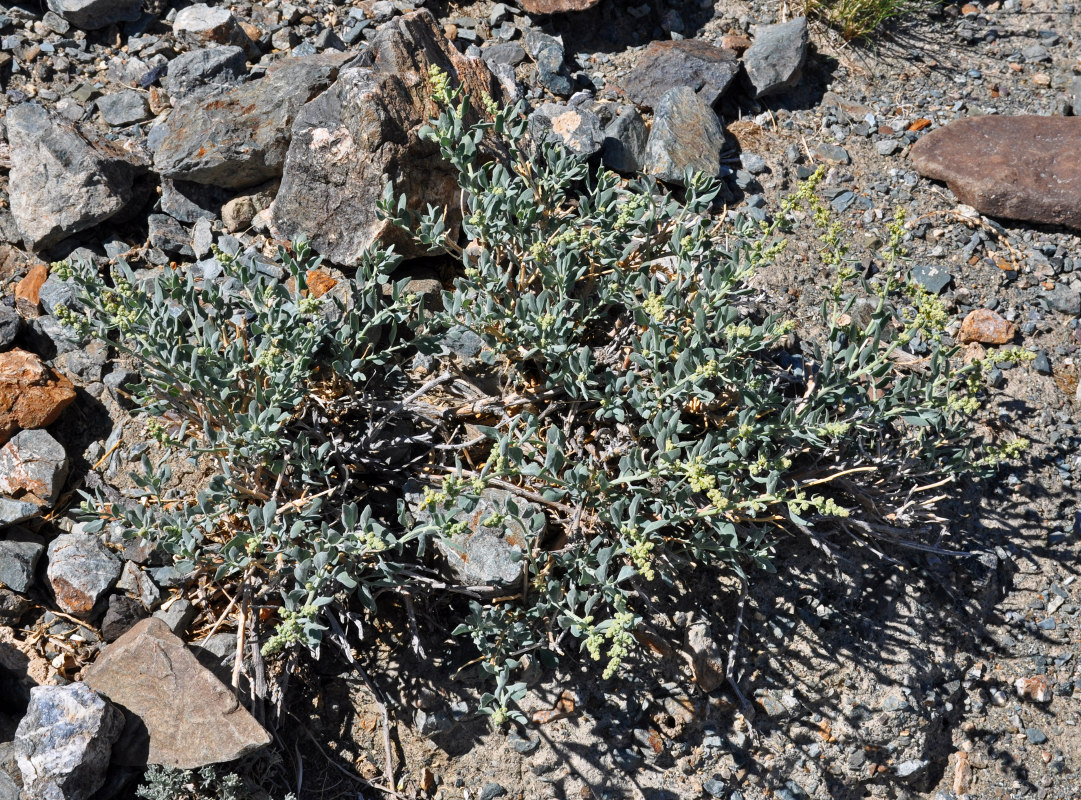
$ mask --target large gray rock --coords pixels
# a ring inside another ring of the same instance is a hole
[[[336,52],[280,61],[270,68],[265,77],[209,97],[193,97],[183,101],[174,109],[155,145],[154,169],[166,178],[235,189],[257,185],[280,175],[290,141],[290,131],[296,115],[303,105],[324,91],[337,77],[339,68],[354,55]]]
[[[710,105],[716,103],[729,87],[739,72],[740,64],[735,51],[717,47],[701,40],[692,39],[651,43],[628,74],[621,81],[620,86],[627,97],[638,106],[651,109],[656,107],[665,93],[674,88],[685,86],[695,91]]]
[[[561,144],[569,151],[583,158],[587,158],[599,152],[604,143],[604,132],[600,121],[596,114],[584,107],[573,107],[565,104],[543,103],[530,115],[530,134],[536,142],[549,141]]]
[[[114,750],[113,761],[118,764],[138,767],[150,763],[185,769],[234,760],[264,747],[270,740],[269,735],[239,703],[232,691],[207,670],[162,620],[152,617],[138,623],[110,645],[85,674],[85,682],[124,709],[126,720],[123,733]]]
[[[658,105],[646,149],[646,171],[665,182],[682,185],[686,169],[713,177],[720,175],[720,153],[725,143],[725,133],[720,121],[709,105],[689,87],[681,87],[668,91]]]
[[[642,117],[633,106],[624,106],[604,130],[604,143],[602,158],[604,165],[615,171],[632,173],[641,170],[645,162],[647,144],[649,131]]]
[[[69,121],[52,114],[36,103],[24,103],[9,110],[5,119],[12,161],[9,195],[12,214],[28,248],[38,251],[114,216],[133,199],[132,185],[136,176],[145,169],[145,160],[136,147],[86,134]]]
[[[792,88],[798,84],[808,52],[808,33],[806,17],[798,17],[787,22],[759,27],[751,47],[744,53],[743,60],[744,69],[758,97],[779,93]]]
[[[377,215],[377,204],[389,179],[396,194],[404,194],[413,209],[431,204],[448,209],[447,224],[452,234],[459,224],[459,192],[455,174],[440,156],[437,146],[417,135],[434,111],[427,79],[429,66],[438,65],[477,99],[485,92],[500,102],[503,93],[482,60],[463,57],[446,40],[428,11],[420,11],[397,18],[383,27],[371,45],[369,66],[344,69],[333,87],[305,106],[297,116],[280,188],[273,207],[273,221],[283,236],[308,235],[315,250],[337,264],[354,265],[372,243],[393,244],[406,255],[419,254],[415,245],[393,225]]]
[[[147,119],[151,116],[145,96],[141,93],[132,89],[128,89],[107,94],[98,99],[96,104],[103,121],[108,125],[116,127],[130,125]]]
[[[58,604],[63,611],[84,619],[91,616],[100,598],[109,591],[119,578],[122,567],[121,561],[94,534],[71,533],[59,535],[49,546],[47,574]]]
[[[0,586],[4,586],[16,592],[25,593],[33,583],[36,567],[45,550],[44,542],[39,536],[19,527],[10,527],[3,535],[5,539],[0,539]]]
[[[250,47],[252,43],[240,27],[236,18],[226,7],[203,4],[194,4],[179,10],[173,22],[173,34],[180,41],[194,47],[217,44],[238,45]]]
[[[67,455],[62,445],[43,429],[21,431],[0,449],[0,493],[11,497],[33,502],[43,507],[51,507],[56,501],[67,477],[69,465]]]
[[[242,82],[247,72],[245,51],[239,46],[221,46],[193,50],[182,54],[169,62],[167,75],[162,82],[174,104],[189,96],[197,94],[204,95],[236,86]]]
[[[66,686],[35,686],[30,691],[30,701],[26,714],[19,724],[15,737],[15,756],[23,781],[23,797],[27,800],[86,800],[104,784],[112,747],[123,729],[123,717],[121,713],[84,683],[74,683]]]
[[[135,21],[141,14],[142,0],[48,0],[47,4],[49,9],[77,27],[87,30],[99,29],[115,23]]]

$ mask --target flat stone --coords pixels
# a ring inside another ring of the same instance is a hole
[[[944,181],[960,201],[987,215],[1043,224],[1056,224],[1081,229],[1081,161],[1076,156],[1081,143],[1081,117],[986,116],[960,119],[927,134],[910,149],[913,166],[924,177]]]
[[[530,116],[530,133],[535,141],[551,141],[560,143],[569,151],[583,158],[587,158],[600,151],[604,143],[604,133],[598,116],[587,109],[554,103],[542,103]]]
[[[1044,296],[1050,308],[1057,312],[1075,317],[1081,315],[1081,293],[1061,283],[1056,284],[1055,288],[1048,292]]]
[[[151,245],[160,249],[165,253],[190,257],[195,254],[190,245],[190,234],[172,217],[165,214],[152,214],[147,217],[149,240]]]
[[[679,87],[688,87],[700,95],[707,104],[714,105],[730,86],[739,72],[740,64],[735,51],[714,46],[702,40],[689,39],[673,41],[653,41],[637,60],[634,67],[620,82],[620,87],[627,98],[640,107],[654,109],[668,90]]]
[[[806,17],[798,17],[787,22],[759,27],[752,44],[743,55],[744,69],[758,97],[781,93],[796,86],[800,79],[808,50],[808,31]]]
[[[601,0],[518,0],[521,6],[528,14],[544,14],[561,13],[586,10],[598,4]]]
[[[912,267],[910,271],[910,279],[920,285],[927,291],[933,294],[940,294],[950,283],[952,276],[946,268],[940,266],[923,264]]]
[[[962,323],[959,334],[959,341],[964,344],[975,342],[983,344],[1003,345],[1013,340],[1016,332],[1014,324],[1006,320],[990,309],[975,309],[966,316]]]
[[[0,351],[6,351],[13,345],[17,337],[22,326],[22,318],[14,309],[7,306],[0,306]]]
[[[602,154],[602,160],[605,166],[617,172],[632,173],[642,169],[646,159],[646,146],[650,132],[641,115],[633,106],[624,106],[604,130],[604,144]]]
[[[514,41],[489,44],[481,50],[481,57],[489,64],[506,64],[513,67],[525,60],[526,54],[522,45]]]
[[[55,372],[41,361],[38,356],[20,349],[13,349],[0,354],[0,442],[6,443],[19,430],[42,428],[52,424],[76,397],[71,381]]]
[[[111,126],[125,126],[148,119],[150,115],[149,108],[144,94],[134,90],[125,90],[104,95],[95,102],[104,122]]]
[[[1047,742],[1047,736],[1045,732],[1038,728],[1034,727],[1030,727],[1025,730],[1026,738],[1029,744],[1041,745]]]
[[[15,303],[17,312],[25,318],[33,318],[41,315],[40,291],[48,276],[48,267],[40,263],[33,266],[24,278],[20,280],[15,289]]]
[[[95,30],[120,22],[132,22],[139,18],[142,7],[142,0],[48,0],[47,5],[50,10],[65,20],[79,28],[86,30]]]
[[[49,546],[47,574],[59,607],[67,613],[83,618],[91,616],[99,599],[110,590],[120,576],[122,565],[120,560],[104,546],[96,535],[72,533],[59,535]]]
[[[101,624],[101,634],[106,642],[113,642],[147,616],[147,611],[140,602],[132,598],[120,595],[112,595],[109,599],[107,610]]]
[[[34,581],[35,571],[40,558],[45,551],[44,539],[18,526],[7,529],[0,540],[0,585],[20,593],[26,593]]]
[[[174,181],[162,178],[161,210],[181,223],[193,223],[200,219],[215,221],[219,216],[221,207],[228,199],[231,193],[226,189],[184,181]]]
[[[646,147],[646,171],[669,183],[683,185],[686,169],[716,177],[721,173],[720,153],[725,143],[725,133],[720,121],[709,105],[689,87],[680,87],[666,92],[655,111],[653,125]]]
[[[92,227],[117,214],[133,199],[132,185],[136,176],[146,168],[142,156],[122,142],[92,136],[62,117],[53,115],[37,103],[24,103],[8,110],[5,121],[11,153],[10,192],[11,212],[28,249],[39,250],[49,247],[78,232]]]
[[[164,130],[154,150],[154,169],[167,178],[234,189],[250,187],[281,175],[293,123],[302,106],[324,91],[337,77],[339,67],[354,55],[334,52],[276,62],[264,77],[208,97],[195,97],[182,101],[163,125]]]
[[[269,743],[271,737],[239,703],[232,691],[207,670],[162,620],[152,617],[140,622],[109,646],[85,674],[86,684],[100,692],[124,710],[125,726],[113,753],[113,763],[132,766],[158,764],[181,769],[195,769],[208,764],[231,761],[258,750]]]
[[[44,430],[36,429],[23,431],[17,434],[0,449],[0,493],[20,500],[32,502],[50,509],[56,501],[67,477],[69,462],[63,446]]]
[[[851,158],[848,152],[841,146],[829,143],[820,143],[813,146],[811,150],[812,157],[817,161],[821,161],[829,164],[840,165],[846,165],[851,163]]]
[[[205,95],[233,87],[241,83],[247,73],[245,50],[236,46],[218,46],[198,49],[181,54],[168,63],[168,71],[162,83],[174,104],[187,97],[197,94]]]
[[[223,45],[238,45],[250,47],[251,41],[241,28],[237,20],[227,8],[202,4],[195,4],[179,10],[173,22],[173,32],[177,39],[194,47],[218,44]]]
[[[371,66],[345,69],[330,89],[306,105],[297,116],[280,188],[273,205],[273,222],[284,237],[308,235],[314,250],[336,264],[353,266],[371,244],[395,245],[398,252],[408,256],[422,253],[410,238],[376,213],[388,179],[395,194],[404,195],[411,208],[423,208],[429,203],[449,210],[445,221],[452,236],[460,222],[457,177],[433,143],[418,137],[433,111],[426,77],[430,64],[441,65],[454,83],[463,82],[472,97],[486,93],[501,103],[504,94],[483,60],[463,57],[439,31],[432,13],[422,10],[396,18],[382,27],[370,46]]]
[[[112,747],[123,729],[123,715],[85,683],[73,683],[65,686],[36,686],[30,689],[30,701],[26,714],[20,722],[15,735],[15,756],[23,781],[23,797],[27,800],[86,800],[104,784]]]

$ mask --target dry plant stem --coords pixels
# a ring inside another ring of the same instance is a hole
[[[745,579],[741,584],[741,593],[737,608],[737,616],[727,656],[726,671],[726,678],[740,703],[741,711],[748,723],[749,733],[754,741],[758,739],[753,726],[754,716],[755,716],[753,707],[739,688],[738,681],[735,668],[740,634],[742,629],[745,610],[749,595],[748,583]]]
[[[242,597],[237,617],[236,652],[234,659],[231,684],[235,693],[239,691],[240,676],[244,660],[244,651],[248,602],[248,590],[246,584],[237,594]]]
[[[405,796],[396,791],[391,788],[372,782],[350,772],[340,765],[327,754],[317,739],[310,731],[307,727],[301,724],[300,727],[315,746],[328,763],[348,778],[367,788],[371,788],[384,793],[392,797],[404,799]],[[302,722],[294,715],[290,714],[298,723]]]
[[[411,593],[401,589],[399,593],[403,598],[406,608],[409,622],[411,637],[411,648],[416,655],[422,659],[426,659],[426,653],[421,642],[418,628],[416,620],[414,605]]]
[[[250,615],[250,648],[253,672],[251,684],[252,711],[257,721],[264,725],[266,720],[265,703],[268,688],[264,661],[262,656],[260,638],[258,633],[259,615],[257,611]]]

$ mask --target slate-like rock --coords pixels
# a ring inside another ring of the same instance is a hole
[[[806,17],[799,17],[786,22],[773,25],[759,26],[751,47],[743,54],[743,65],[750,82],[759,97],[783,92],[796,86],[800,79],[808,51],[808,31]]]
[[[1060,282],[1050,291],[1044,295],[1049,307],[1057,312],[1073,316],[1081,316],[1081,293]]]
[[[646,147],[646,171],[669,183],[683,185],[685,170],[689,169],[714,177],[720,174],[720,153],[725,143],[725,132],[719,119],[710,106],[689,87],[679,87],[666,93],[656,109],[652,128]]]
[[[650,44],[632,69],[620,82],[623,92],[632,102],[641,107],[654,109],[668,90],[683,86],[691,88],[710,105],[716,103],[732,83],[739,72],[740,65],[735,51],[713,46],[704,40],[657,41]]]
[[[199,47],[213,44],[251,46],[251,42],[232,13],[226,7],[203,4],[194,4],[179,10],[173,22],[173,32],[177,39],[191,46]]]
[[[0,354],[0,443],[5,443],[20,430],[46,427],[56,421],[62,412],[76,397],[72,382],[62,375],[58,375],[34,354],[20,349],[13,349]]]
[[[137,20],[141,14],[142,0],[48,0],[47,5],[50,10],[77,27],[86,30],[95,30],[120,22],[129,22]]]
[[[116,127],[130,125],[147,119],[151,117],[145,96],[141,93],[132,89],[128,89],[104,95],[97,100],[96,104],[103,121],[108,125]]]
[[[123,717],[120,712],[84,683],[73,683],[66,686],[35,686],[30,691],[30,701],[26,714],[20,722],[15,735],[15,756],[23,781],[23,797],[29,800],[86,800],[104,784],[112,747],[123,729]]]
[[[218,218],[222,206],[229,198],[231,191],[222,188],[184,181],[172,181],[163,177],[161,184],[161,210],[181,223],[194,223],[201,218],[212,222]]]
[[[1081,230],[1081,160],[1077,156],[1081,143],[1081,117],[1003,116],[962,118],[925,135],[911,149],[910,154],[914,168],[925,177],[946,182],[959,200],[986,215],[1045,224],[1059,224]]]
[[[116,640],[141,620],[147,617],[148,613],[139,601],[122,595],[110,595],[107,609],[101,624],[101,633],[106,642],[111,642]]]
[[[60,535],[49,545],[47,574],[58,604],[63,611],[81,618],[87,618],[92,614],[99,599],[110,590],[120,576],[122,563],[94,534],[69,533]]]
[[[185,769],[234,760],[264,747],[270,740],[269,735],[239,703],[232,691],[201,665],[182,640],[176,637],[162,620],[152,617],[140,622],[109,646],[85,674],[85,682],[125,710],[124,731],[114,750],[113,761],[121,765],[140,766],[149,763]]]
[[[11,527],[4,532],[0,541],[0,585],[8,588],[16,592],[25,593],[33,583],[36,567],[45,550],[44,541],[37,535],[19,527]]]
[[[69,464],[65,448],[43,429],[23,430],[0,448],[0,493],[50,508],[56,501],[67,477]]]
[[[157,172],[170,179],[235,189],[257,185],[280,175],[290,141],[290,129],[301,106],[325,90],[337,77],[339,68],[354,55],[334,52],[280,61],[269,68],[265,77],[209,97],[194,97],[181,102],[174,110],[155,146],[154,167]]]
[[[529,14],[547,14],[586,10],[598,4],[601,0],[519,0],[522,7]]]
[[[586,159],[599,152],[604,143],[604,132],[600,121],[596,114],[586,108],[554,103],[542,103],[530,116],[530,133],[534,141],[551,141],[561,143],[567,150]]]
[[[175,104],[186,97],[197,94],[203,95],[230,88],[242,83],[247,73],[245,52],[240,46],[220,46],[197,49],[181,54],[168,63],[168,70],[162,84]]]
[[[9,110],[5,119],[12,161],[9,196],[12,214],[28,249],[41,250],[57,243],[75,233],[92,227],[118,213],[133,199],[132,185],[135,178],[145,167],[141,156],[134,147],[126,149],[122,142],[86,135],[71,122],[50,113],[37,103],[23,103]]]
[[[631,173],[641,170],[645,162],[647,141],[649,136],[649,131],[642,117],[633,106],[624,106],[605,129],[602,159],[605,166],[618,172]]]
[[[344,69],[333,87],[305,106],[297,116],[280,187],[273,206],[273,222],[283,236],[308,235],[314,249],[334,263],[353,266],[371,243],[393,244],[405,255],[419,254],[416,245],[391,224],[377,216],[377,206],[389,178],[396,194],[404,194],[412,207],[423,207],[429,203],[448,208],[447,225],[452,232],[458,225],[459,190],[454,172],[441,158],[436,145],[417,136],[434,111],[427,80],[429,65],[439,65],[455,83],[462,82],[474,98],[486,92],[499,102],[504,95],[483,61],[460,55],[437,28],[433,15],[423,10],[396,18],[381,29],[369,48],[369,65]]]
[[[574,88],[564,64],[565,50],[561,40],[533,28],[526,28],[524,34],[524,46],[536,65],[535,81],[557,96],[568,97],[572,94]]]

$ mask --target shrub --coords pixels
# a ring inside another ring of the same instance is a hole
[[[805,0],[805,14],[809,17],[816,17],[839,31],[846,41],[868,38],[887,22],[899,19],[928,7],[926,0]]]
[[[383,211],[426,245],[458,256],[462,267],[439,312],[429,317],[387,277],[398,259],[374,249],[358,268],[345,299],[312,297],[305,276],[318,264],[302,242],[281,253],[282,270],[220,253],[221,276],[164,271],[143,282],[122,263],[107,277],[86,263],[67,268],[80,290],[86,316],[67,315],[66,321],[109,341],[141,363],[144,381],[133,393],[162,444],[215,465],[216,473],[193,500],[176,489],[166,464],[144,461],[141,503],[124,509],[91,497],[83,508],[88,517],[158,541],[179,562],[267,598],[280,590],[283,604],[267,654],[292,644],[319,645],[330,605],[344,609],[351,594],[372,614],[382,590],[440,591],[428,542],[438,539],[454,549],[486,492],[495,487],[510,495],[482,524],[522,531],[523,584],[512,596],[473,602],[454,634],[470,638],[493,682],[481,705],[498,722],[515,717],[522,655],[552,658],[575,644],[610,677],[633,645],[650,587],[698,564],[724,565],[748,581],[754,568],[770,569],[778,535],[804,535],[827,547],[832,536],[903,541],[930,519],[935,497],[918,491],[969,467],[972,442],[958,399],[974,390],[939,338],[923,336],[924,357],[905,353],[927,315],[893,312],[889,295],[904,296],[890,283],[873,288],[848,275],[855,289],[824,308],[822,341],[801,347],[792,322],[764,312],[746,279],[759,267],[784,257],[784,230],[813,198],[813,186],[794,197],[772,225],[712,217],[718,184],[690,174],[681,200],[645,180],[626,182],[604,169],[595,172],[554,143],[529,143],[521,109],[499,109],[486,97],[481,122],[466,124],[468,103],[437,70],[431,76],[442,111],[426,131],[457,171],[463,194],[464,240],[445,227],[445,209],[410,210],[388,190]],[[452,369],[425,383],[403,366],[417,351],[441,361],[447,331],[464,327],[482,339],[479,361],[456,381]],[[380,508],[372,487],[399,487],[408,473],[426,486],[417,516],[402,501],[397,520]],[[839,265],[837,235],[824,219],[828,265]]]

